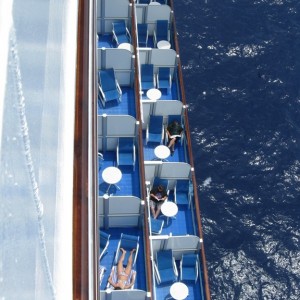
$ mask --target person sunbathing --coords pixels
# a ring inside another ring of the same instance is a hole
[[[117,267],[117,283],[113,282],[113,274],[114,270],[111,271],[108,281],[114,288],[116,290],[130,289],[134,284],[135,280],[135,276],[136,274],[135,271],[130,279],[131,270],[132,272],[133,257],[133,253],[137,250],[135,249],[134,249],[130,251],[130,255],[128,259],[127,265],[124,269],[123,263],[126,253],[126,251],[122,248],[119,249],[123,252],[118,262]]]

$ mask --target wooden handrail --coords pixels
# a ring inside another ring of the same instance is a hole
[[[134,78],[135,96],[135,104],[137,116],[136,117],[139,122],[138,131],[138,138],[139,160],[140,184],[141,194],[141,198],[145,201],[144,210],[144,233],[145,253],[146,267],[147,291],[150,291],[151,295],[150,299],[154,298],[153,297],[153,286],[152,282],[151,261],[150,242],[149,238],[150,234],[148,220],[148,205],[146,200],[145,179],[144,155],[143,146],[142,123],[141,111],[140,107],[141,103],[141,96],[139,93],[140,89],[139,76],[139,71],[137,45],[136,19],[134,5],[135,1],[131,0],[132,7],[131,30],[132,36],[132,40],[134,51],[135,58],[134,63],[134,68],[135,74]]]
[[[73,299],[89,300],[89,278],[88,259],[89,255],[88,250],[88,187],[87,183],[89,174],[88,169],[88,113],[89,85],[88,87],[89,75],[89,15],[90,1],[79,0],[78,7],[78,22],[77,45],[76,72],[75,126],[74,149],[73,206]]]
[[[179,53],[180,53],[179,45],[177,36],[177,32],[175,18],[173,13],[173,29],[175,49],[178,56],[178,70],[179,82],[182,100],[183,103],[186,107],[186,100],[183,79],[182,69],[180,57]],[[203,241],[203,233],[201,219],[197,187],[195,172],[192,170],[192,178],[194,194],[196,215],[197,220],[197,224],[200,237]],[[201,253],[203,268],[203,272],[205,288],[205,294],[206,300],[210,300],[211,298],[210,294],[208,273],[205,252],[204,245],[202,242]],[[189,133],[186,135],[188,151],[191,167],[194,171],[194,163],[192,150],[192,146],[190,134],[190,130],[189,126],[187,109],[184,110],[185,125],[186,131]],[[173,0],[170,0],[170,5],[173,12],[174,12],[174,5]]]

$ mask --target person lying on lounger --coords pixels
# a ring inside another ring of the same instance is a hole
[[[113,282],[113,274],[114,270],[112,270],[112,271],[108,280],[108,281],[114,288],[116,290],[130,289],[134,284],[135,280],[135,277],[136,273],[134,272],[130,280],[130,276],[133,262],[133,254],[136,249],[130,250],[130,254],[126,268],[123,267],[123,262],[125,257],[126,251],[122,248],[119,249],[123,252],[118,262],[117,267],[117,283]]]

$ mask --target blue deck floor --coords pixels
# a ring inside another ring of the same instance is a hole
[[[132,88],[128,87],[121,87],[122,91],[122,100],[120,104],[117,100],[107,102],[104,108],[100,100],[98,100],[98,115],[104,114],[104,113],[112,115],[130,115],[134,117],[135,117],[135,104],[134,91]]]
[[[118,166],[122,173],[122,177],[121,181],[117,184],[120,189],[117,189],[116,186],[112,185],[109,190],[110,194],[118,196],[125,196],[132,195],[140,198],[140,191],[139,180],[139,163],[140,162],[136,161],[135,170],[134,172],[132,166]],[[99,195],[102,196],[105,194],[108,188],[108,184],[103,181],[102,177],[102,173],[105,168],[112,166],[116,166],[116,152],[109,151],[104,153],[103,154],[103,160],[100,168],[98,173]]]

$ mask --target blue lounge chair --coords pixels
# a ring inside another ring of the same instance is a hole
[[[178,273],[174,257],[173,258],[172,250],[161,250],[156,253],[156,257],[154,267],[156,279],[158,284],[171,283],[176,281],[178,276]]]
[[[131,43],[131,36],[129,31],[124,20],[119,20],[121,21],[116,21],[112,23],[112,28],[113,38],[116,42],[117,45],[119,45],[122,43]]]
[[[162,144],[164,135],[163,118],[163,116],[160,116],[150,115],[149,121],[147,125],[146,132],[146,144],[147,146],[148,142],[152,142],[160,144]]]
[[[104,160],[103,154],[102,153],[98,151],[98,170],[99,172],[102,166],[102,164]]]
[[[157,88],[162,89],[162,88],[166,89],[171,88],[171,83],[172,85],[171,78],[171,72],[169,67],[160,67],[159,69],[158,67],[157,80]]]
[[[116,100],[120,103],[122,99],[122,92],[120,87],[116,79],[114,70],[115,69],[111,68],[110,69],[100,70],[98,73],[99,85],[99,98],[101,101],[103,106],[105,107],[106,102]]]
[[[151,217],[150,218],[150,222],[151,230],[152,234],[157,234],[157,235],[161,234],[164,224],[164,220],[160,219],[155,219]]]
[[[195,283],[197,282],[198,274],[199,263],[198,258],[198,256],[199,255],[190,253],[191,254],[183,254],[180,263],[180,280],[183,281],[194,281]]]
[[[181,180],[177,180],[176,185],[174,189],[174,202],[178,205],[188,205],[188,207],[190,207],[193,193],[193,188],[192,184],[189,179],[183,179]]]
[[[110,234],[108,234],[101,230],[100,233],[100,254],[99,261],[102,258],[107,251],[108,246],[109,244]]]
[[[119,241],[118,244],[114,262],[117,265],[118,262],[121,254],[121,252],[120,248],[124,248],[122,249],[126,250],[126,255],[124,259],[124,264],[127,264],[128,258],[132,249],[136,249],[136,250],[133,255],[133,263],[132,267],[136,266],[135,265],[139,249],[139,236],[136,236],[124,234],[122,233]]]
[[[171,124],[172,122],[176,120],[180,124],[183,129],[184,129],[183,118],[182,115],[169,115],[168,118],[168,123],[166,124]],[[184,130],[183,130],[181,134],[180,140],[180,144],[182,145],[184,140]],[[165,130],[165,146],[168,142],[168,137],[167,130]]]
[[[169,42],[170,40],[169,25],[168,20],[157,20],[155,29],[153,33],[154,44],[156,48],[158,42],[164,40]]]
[[[137,24],[138,36],[138,42],[140,47],[144,46],[147,47],[148,39],[148,24]]]
[[[119,138],[117,148],[116,154],[117,156],[117,166],[122,165],[131,165],[133,166],[133,170],[135,169],[136,155],[134,140],[134,138]]]
[[[141,67],[141,89],[143,90],[147,90],[153,88],[155,88],[155,80],[154,69],[154,65],[152,64],[142,64]]]
[[[168,179],[158,178],[160,177],[154,177],[152,187],[156,187],[160,185],[164,186],[167,192],[168,194],[169,192],[169,183]]]
[[[138,3],[141,4],[148,4],[152,1],[150,0],[138,0]]]

